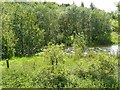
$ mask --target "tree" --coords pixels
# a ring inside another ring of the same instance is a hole
[[[62,36],[63,33],[63,43],[65,43],[69,45],[72,43],[71,40],[71,36],[75,36],[77,29],[77,25],[76,27],[77,23],[77,15],[78,17],[77,12],[78,14],[77,6],[75,5],[71,5],[73,6],[68,7],[66,12],[61,15],[58,22],[59,26],[59,34],[60,32]]]
[[[12,10],[8,9],[12,7],[12,5],[7,4],[9,3],[4,3],[4,5],[3,3],[1,7],[2,9],[2,58],[7,58],[8,59],[12,57],[13,56],[14,56],[15,51],[15,47],[14,49],[17,39],[15,38],[15,34],[12,30],[12,21],[11,23],[13,16],[12,17],[13,12],[13,8]]]
[[[82,1],[81,3],[81,7],[84,7],[84,3]]]
[[[42,48],[49,43],[59,44],[63,43],[66,45],[72,45],[74,40],[76,36],[83,36],[85,40],[88,45],[94,45],[107,44],[110,40],[111,26],[110,22],[110,18],[111,18],[109,14],[97,9],[91,9],[84,7],[79,7],[74,4],[66,6],[59,5],[55,3],[40,3],[34,2],[30,3],[22,2],[13,2],[11,3],[5,3],[1,6],[2,8],[2,17],[3,25],[2,23],[3,33],[2,38],[3,44],[2,42],[3,57],[21,56],[29,56],[41,51],[41,47]]]
[[[92,43],[100,45],[104,45],[108,43],[109,44],[110,44],[111,36],[111,31],[112,33],[110,19],[110,15],[103,11],[95,9],[92,13],[91,18],[90,24],[91,26],[91,33],[92,35],[91,36],[92,40],[91,38],[92,42]]]
[[[95,5],[92,3],[91,2],[90,7],[92,10],[95,9]]]

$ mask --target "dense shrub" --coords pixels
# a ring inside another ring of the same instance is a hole
[[[44,50],[45,60],[49,62],[49,64],[55,66],[53,65],[63,64],[64,62],[64,56],[63,45],[51,45],[46,47],[48,48]]]
[[[110,15],[105,12],[98,10],[93,10],[91,13],[91,17],[90,20],[91,18],[90,23],[90,33],[89,34],[91,42],[92,43],[96,45],[98,44],[99,45],[106,45],[111,43],[111,31],[112,33],[110,19]],[[89,38],[88,39],[89,41]]]
[[[1,7],[3,11],[2,14],[2,19],[3,25],[2,23],[3,40],[2,38],[3,44],[2,42],[3,49],[4,55],[3,53],[3,58],[7,58],[8,54],[10,54],[9,57],[15,56],[11,53],[14,53],[16,57],[17,56],[26,56],[34,54],[41,51],[41,49],[45,44],[46,46],[49,41],[55,41],[53,40],[56,36],[55,30],[57,30],[57,26],[56,20],[57,20],[55,15],[57,14],[53,13],[53,10],[40,3],[9,3],[5,2],[7,3],[3,3]],[[54,27],[53,25],[54,23]],[[7,51],[6,49],[7,47]]]
[[[59,5],[55,3],[39,3],[31,2],[33,3],[18,2],[14,2],[12,3],[4,2],[1,7],[2,9],[2,28],[3,36],[2,34],[3,40],[2,38],[3,44],[2,42],[3,50],[3,58],[6,58],[14,56],[26,56],[34,54],[40,51],[41,51],[41,49],[44,45],[48,45],[49,41],[55,44],[59,44],[63,43],[68,46],[72,45],[74,41],[73,41],[75,37],[79,34],[84,35],[87,45],[91,46],[92,45],[100,45],[107,44],[111,41],[110,40],[111,27],[109,14],[96,8],[92,10],[88,8],[84,7],[79,7],[75,5],[76,4],[66,6],[62,5]]]
[[[2,57],[4,58],[8,58],[12,57],[15,53],[15,47],[17,40],[16,36],[15,38],[15,33],[13,32],[12,27],[13,22],[12,21],[13,17],[12,13],[13,15],[13,9],[11,10],[8,9],[13,6],[11,5],[7,7],[4,7],[9,4],[3,5],[5,4],[1,4],[4,6],[2,7],[0,7],[0,8],[4,10],[0,13],[3,13],[1,14],[2,20]]]

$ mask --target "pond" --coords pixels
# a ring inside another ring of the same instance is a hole
[[[120,56],[120,46],[116,45],[111,45],[113,46],[104,46],[94,47],[97,48],[100,50],[105,51],[112,54],[112,55],[116,56]]]
[[[103,47],[101,48],[105,50],[106,50],[106,51],[111,53],[112,55],[116,56],[120,55],[120,46],[116,45],[111,45],[113,46]]]
[[[84,54],[88,54],[87,53],[88,50],[92,50],[96,53],[100,51],[104,51],[109,53],[115,56],[120,56],[120,46],[116,45],[111,45],[113,46],[101,46],[93,47],[89,47]],[[72,54],[73,52],[74,54],[74,49],[71,47],[67,47],[69,48],[65,49],[66,53]]]

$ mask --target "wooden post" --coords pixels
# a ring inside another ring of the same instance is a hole
[[[9,68],[9,60],[7,58],[6,61],[7,68]]]

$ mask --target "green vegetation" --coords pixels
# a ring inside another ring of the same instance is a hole
[[[100,45],[109,45],[118,43],[118,27],[116,13],[108,13],[104,11],[98,9],[91,3],[90,8],[86,8],[83,3],[79,7],[74,4],[70,5],[71,4],[64,4],[60,5],[53,2],[14,2],[8,3],[10,2],[4,2],[0,7],[1,8],[2,24],[2,61],[0,61],[2,72],[2,87],[7,88],[78,88],[118,88],[118,57],[103,51],[96,52],[92,50],[88,50],[86,55],[85,53],[89,46],[90,47]],[[65,48],[70,46],[75,50],[71,53],[66,53]],[[10,68],[6,68],[6,60],[9,61]]]
[[[101,52],[95,55],[92,51],[88,51],[90,52],[85,56],[80,52],[82,51],[77,51],[73,54],[71,55],[67,55],[62,48],[61,50],[62,46],[56,46],[52,45],[45,49],[45,53],[40,53],[35,56],[30,57],[14,58],[9,60],[10,65],[10,69],[6,68],[6,63],[5,61],[1,61],[0,64],[2,64],[2,86],[6,88],[10,88],[8,87],[15,88],[61,88],[61,87],[70,88],[76,87],[83,88],[117,88],[118,86],[118,67],[117,69],[118,60],[117,58],[107,53],[103,52]]]
[[[111,40],[113,44],[118,44],[119,43],[118,40],[118,33],[116,32],[112,32],[111,35],[112,39],[111,37]]]
[[[111,43],[111,31],[112,33],[110,18],[111,20],[111,16],[107,13],[103,11],[96,8],[93,8],[93,6],[90,8],[83,7],[79,7],[74,4],[70,5],[59,5],[55,3],[51,2],[43,2],[45,3],[37,2],[28,3],[22,2],[14,2],[10,3],[6,2],[0,6],[2,9],[2,42],[3,40],[2,47],[3,49],[2,58],[10,58],[14,56],[22,57],[23,56],[30,56],[41,51],[41,49],[45,47],[50,42],[54,44],[61,44],[63,43],[68,46],[72,46],[74,42],[75,37],[79,34],[83,36],[87,46],[100,45],[106,45]]]

